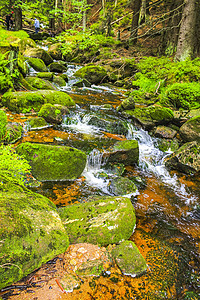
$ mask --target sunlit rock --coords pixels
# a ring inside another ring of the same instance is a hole
[[[28,63],[35,71],[42,72],[47,72],[47,68],[43,60],[39,58],[31,57],[30,57],[26,59]]]
[[[136,245],[131,241],[125,241],[114,247],[114,248],[111,252],[112,255],[115,259],[119,267],[123,273],[125,275],[129,275],[134,277],[143,274],[147,269],[147,265],[144,258],[143,257],[140,253]]]
[[[34,88],[38,90],[56,90],[56,87],[51,83],[47,80],[45,80],[40,78],[34,77],[26,77],[26,81]]]
[[[38,73],[37,73],[36,77],[37,75],[37,77],[51,81],[53,80],[54,73],[52,72],[40,72]]]
[[[109,149],[109,152],[104,153],[104,158],[106,158],[108,163],[113,162],[119,163],[123,163],[125,165],[134,165],[138,164],[139,156],[139,149],[138,142],[135,140],[127,140],[123,141],[120,141],[116,143],[113,147]]]
[[[111,197],[109,196],[101,197],[96,196],[89,202],[67,206],[59,209],[59,212],[67,233],[69,234],[70,243],[77,243],[86,242],[100,245],[104,245],[116,243],[129,238],[134,230],[136,221],[134,209],[131,202],[129,198],[121,197]]]
[[[177,132],[177,131],[171,128],[166,126],[161,126],[161,125],[157,127],[156,128],[154,134],[157,137],[159,137],[167,139],[172,139],[176,136]]]
[[[16,122],[8,122],[6,126],[6,134],[4,140],[5,143],[7,144],[11,143],[15,143],[16,141],[22,137],[23,129],[22,125]]]
[[[74,75],[77,77],[79,77],[87,80],[91,83],[93,84],[97,84],[103,82],[105,82],[107,78],[107,72],[104,67],[96,65],[89,65],[81,68],[77,71],[76,71]]]
[[[69,112],[68,107],[57,104],[53,105],[48,103],[49,104],[44,104],[41,108],[38,114],[38,116],[42,117],[49,123],[57,124],[61,124],[63,120],[64,115],[69,114]]]
[[[184,173],[189,174],[196,173],[200,171],[200,143],[196,142],[190,142],[186,143],[173,153],[173,154],[166,158],[166,160],[165,164],[167,168],[174,170],[174,169]]]
[[[40,117],[35,117],[28,119],[27,123],[30,130],[42,129],[43,128],[48,127],[48,125],[44,118]]]
[[[52,57],[43,49],[41,48],[30,48],[28,49],[24,52],[24,56],[27,57],[39,58],[44,61],[45,64],[48,65],[52,63],[53,61]]]
[[[57,84],[59,86],[66,86],[66,81],[64,80],[65,79],[60,76],[54,76],[53,79],[53,83]]]
[[[62,44],[60,43],[56,43],[49,46],[48,51],[47,50],[48,54],[54,59],[57,60],[61,60],[62,58],[62,54],[60,48],[61,50]]]
[[[60,104],[68,107],[72,107],[75,106],[75,102],[72,99],[67,93],[59,91],[43,90],[37,90],[39,91],[23,92],[24,91],[16,92],[8,92],[3,95],[2,100],[3,105],[4,105],[9,108],[9,110],[19,113],[22,112],[22,113],[29,112],[33,110],[35,111],[39,111],[42,105],[46,103],[56,104]]]
[[[19,280],[41,266],[44,263],[66,250],[69,244],[67,235],[57,212],[56,207],[50,200],[43,196],[32,192],[26,188],[17,184],[9,179],[9,174],[0,172],[0,212],[1,216],[0,229],[0,285],[0,289],[5,287]]]
[[[72,180],[78,178],[84,170],[86,163],[86,154],[79,150],[71,147],[40,144],[29,143],[23,143],[17,146],[16,150],[18,154],[23,155],[29,162],[32,168],[32,173],[35,178],[41,181],[69,180]]]
[[[184,141],[189,142],[193,141],[197,141],[200,142],[200,115],[196,116],[189,120],[181,126],[180,130],[180,134]]]

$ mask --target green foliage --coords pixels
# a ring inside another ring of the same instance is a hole
[[[7,43],[12,43],[18,41],[20,39],[24,39],[29,37],[29,36],[26,32],[22,30],[18,31],[8,31],[1,28],[0,29],[0,45],[5,45],[5,41],[7,41]]]
[[[2,110],[0,110],[0,140],[2,140],[4,138],[6,131],[7,117],[4,111]]]
[[[31,168],[27,161],[23,157],[23,156],[18,155],[13,148],[9,145],[7,146],[1,145],[0,148],[0,170],[7,171],[9,172],[11,177],[21,185],[25,185],[26,174],[29,174]]]
[[[192,83],[176,83],[169,86],[162,97],[161,103],[167,103],[177,109],[181,108],[185,109],[198,108],[200,107],[200,84],[195,82],[190,82]]]

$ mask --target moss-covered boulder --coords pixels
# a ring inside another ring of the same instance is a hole
[[[36,46],[36,44],[34,40],[30,38],[23,38],[22,40],[21,38],[18,44],[19,46],[19,50],[22,54],[23,53],[29,48],[35,48]]]
[[[44,62],[42,62],[44,61],[38,58],[30,57],[26,59],[28,60],[27,61],[30,66],[36,71],[41,72],[47,72],[47,68]]]
[[[196,173],[200,171],[200,143],[194,142],[190,142],[186,143],[173,153],[173,154],[166,158],[166,160],[165,164],[167,168],[174,170],[178,170],[187,174],[191,174]]]
[[[112,249],[111,253],[112,255],[115,259],[119,267],[124,275],[130,275],[134,277],[143,274],[147,269],[147,265],[144,258],[143,257],[140,253],[136,245],[131,241],[124,241]]]
[[[17,61],[17,65],[19,70],[23,76],[26,76],[28,73],[28,67],[26,61],[24,57],[21,53],[18,53]]]
[[[41,48],[30,48],[28,49],[24,52],[24,56],[27,57],[39,58],[44,61],[45,64],[48,65],[52,63],[53,61],[52,57],[43,49]]]
[[[62,73],[67,71],[67,69],[63,64],[56,62],[52,62],[49,66],[50,73],[51,72]]]
[[[115,134],[125,135],[128,133],[128,129],[126,123],[118,119],[113,119],[105,116],[97,116],[97,115],[91,117],[88,123],[90,125],[96,126],[100,128],[101,128],[101,130]]]
[[[123,195],[131,194],[132,193],[136,192],[137,189],[134,183],[129,179],[125,177],[118,176],[113,179],[111,179],[109,184],[108,188],[111,193],[116,196]]]
[[[48,125],[44,118],[40,117],[35,117],[28,119],[28,121],[27,122],[29,130],[33,130],[40,129],[47,127],[48,127]]]
[[[24,156],[29,162],[32,168],[32,173],[35,178],[41,181],[69,180],[73,180],[78,178],[82,173],[85,167],[86,163],[86,154],[79,150],[71,147],[40,144],[28,143],[23,143],[18,145],[16,149],[17,153]]]
[[[185,142],[197,141],[200,142],[200,115],[195,117],[194,117],[189,120],[181,126],[180,130],[180,134],[182,138]]]
[[[48,51],[48,53],[52,58],[56,60],[60,60],[62,59],[62,55],[61,50],[62,44],[60,43],[57,43],[53,44],[49,47],[47,53]]]
[[[63,120],[63,116],[69,113],[68,107],[60,105],[57,104],[53,105],[49,103],[47,103],[42,106],[38,114],[38,116],[42,117],[49,123],[57,124],[61,124]]]
[[[67,233],[69,234],[70,243],[75,243],[86,242],[94,244],[105,245],[116,243],[123,240],[130,238],[135,227],[135,222],[136,222],[134,209],[129,198],[121,197],[114,197],[106,196],[104,197],[95,197],[94,201],[78,204],[67,206],[63,208],[59,209],[59,212]]]
[[[73,84],[73,86],[78,87],[91,87],[91,83],[87,80],[85,79],[81,79],[79,80]]]
[[[22,112],[22,113],[29,112],[32,110],[37,111],[39,111],[42,105],[46,103],[56,104],[60,104],[68,107],[72,107],[75,106],[75,103],[69,95],[64,92],[59,91],[43,90],[37,90],[39,91],[25,92],[9,92],[4,94],[2,98],[2,103],[12,111],[19,113]]]
[[[116,143],[113,147],[109,149],[109,152],[104,153],[104,157],[107,157],[107,162],[110,163],[122,163],[125,165],[134,165],[138,164],[139,158],[139,149],[138,142],[135,140],[126,140],[124,141],[120,141]]]
[[[7,122],[8,124],[6,113],[2,110],[0,110],[0,141],[5,137]]]
[[[135,108],[135,110],[134,111],[130,110],[125,110],[123,113],[127,116],[131,117],[132,118],[140,124],[146,129],[150,129],[156,125],[160,125],[161,124],[165,125],[169,123],[173,120],[174,116],[173,112],[171,109],[163,107],[156,105],[151,105],[151,106],[139,108]]]
[[[160,125],[161,126],[157,126],[154,132],[154,135],[157,137],[159,137],[167,139],[172,139],[176,136],[177,132],[178,131],[174,129],[166,126]]]
[[[56,90],[56,88],[53,84],[46,80],[40,78],[34,77],[27,77],[26,80],[33,88],[40,90]]]
[[[32,192],[26,188],[15,183],[14,179],[10,180],[8,173],[0,171],[0,213],[1,217],[0,228],[0,237],[1,241],[0,248],[0,289],[5,287],[19,280],[23,277],[29,274],[46,262],[66,250],[69,244],[67,235],[56,209],[56,207],[50,200],[43,196]]]
[[[37,77],[40,78],[45,79],[51,81],[53,80],[54,73],[52,72],[39,72],[38,74],[37,72]]]
[[[4,140],[5,143],[7,144],[11,143],[15,143],[17,140],[21,138],[23,133],[23,129],[22,125],[16,122],[8,122],[6,126],[6,134]]]
[[[87,80],[91,83],[93,84],[97,84],[103,82],[105,82],[107,79],[107,72],[104,67],[96,65],[89,65],[81,68],[77,71],[76,71],[74,75],[77,77],[79,77]]]
[[[60,76],[54,76],[53,79],[53,83],[54,83],[59,86],[66,86],[66,81],[64,80],[65,79]]]

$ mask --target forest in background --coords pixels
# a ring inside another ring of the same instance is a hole
[[[198,17],[200,14],[200,1],[192,0],[93,0],[58,0],[26,1],[0,0],[1,21],[4,25],[5,16],[12,11],[14,12],[15,30],[25,29],[26,30],[33,30],[33,21],[36,16],[43,25],[43,31],[52,32],[56,35],[69,31],[72,36],[78,32],[89,33],[90,35],[101,34],[108,36],[112,36],[124,42],[124,47],[131,47],[136,45],[142,45],[150,49],[153,47],[158,50],[152,54],[159,56],[164,55],[171,56],[175,55],[175,60],[179,60],[192,59],[198,56],[200,51],[200,21]]]

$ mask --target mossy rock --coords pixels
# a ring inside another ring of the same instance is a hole
[[[116,260],[117,264],[124,275],[129,275],[134,277],[143,274],[147,269],[147,265],[144,258],[143,257],[140,253],[136,245],[131,241],[124,241],[112,249],[111,253],[115,260]]]
[[[44,79],[51,81],[53,80],[54,73],[52,72],[40,72],[35,75],[39,78]]]
[[[60,76],[54,76],[53,79],[53,83],[59,85],[57,86],[62,86],[60,87],[65,86],[66,86],[66,81],[64,80],[65,79]]]
[[[61,50],[62,45],[61,43],[57,43],[52,45],[48,48],[48,51],[47,51],[50,56],[54,59],[56,60],[60,60],[62,59],[62,55]]]
[[[132,181],[125,177],[118,176],[110,181],[108,188],[111,193],[116,196],[125,195],[133,193],[135,193],[137,189],[135,185]]]
[[[63,64],[56,62],[52,62],[49,66],[50,73],[51,72],[62,73],[67,71],[67,69]]]
[[[107,79],[107,72],[104,67],[96,65],[89,65],[81,68],[77,71],[76,71],[74,75],[77,77],[79,77],[87,80],[92,84],[97,84],[103,82],[105,82]]]
[[[35,178],[41,181],[69,180],[73,180],[78,178],[82,173],[85,167],[86,163],[86,154],[80,150],[71,147],[40,144],[29,143],[23,143],[17,146],[16,150],[19,155],[23,155],[29,162],[32,168],[32,173]]]
[[[128,133],[128,129],[126,123],[122,121],[110,118],[107,118],[99,116],[96,115],[91,117],[88,123],[90,125],[96,126],[100,128],[101,128],[101,130],[115,134],[125,135]]]
[[[60,105],[57,104],[53,105],[49,103],[47,103],[42,106],[38,114],[38,116],[42,117],[49,123],[57,124],[61,124],[63,120],[63,116],[69,113],[68,107]]]
[[[47,68],[44,62],[39,58],[29,57],[31,58],[27,58],[28,63],[35,71],[42,72],[47,72]]]
[[[17,61],[17,65],[19,70],[23,76],[26,76],[28,73],[28,67],[24,57],[21,53],[18,53]]]
[[[161,125],[157,127],[156,128],[154,132],[154,135],[157,137],[159,137],[167,139],[171,139],[175,138],[175,137],[177,133],[177,131],[171,128],[166,126]]]
[[[24,38],[20,40],[18,44],[19,46],[19,50],[22,54],[23,53],[29,48],[35,48],[36,46],[36,44],[34,40],[30,38]]]
[[[194,141],[195,142],[190,142],[186,143],[173,153],[173,154],[166,158],[166,160],[165,164],[167,168],[174,170],[174,169],[187,174],[192,174],[196,173],[200,171],[200,143],[198,143]]]
[[[141,124],[145,129],[152,129],[155,125],[159,125],[161,124],[165,125],[169,123],[173,120],[174,116],[173,112],[171,109],[163,107],[156,105],[151,105],[151,106],[139,108],[135,108],[135,111],[129,110],[124,111],[125,115],[130,117]]]
[[[197,141],[200,142],[200,115],[195,117],[194,117],[189,120],[181,126],[180,130],[180,134],[182,138],[185,142]]]
[[[69,95],[64,92],[59,91],[43,90],[37,90],[39,91],[25,92],[9,92],[4,94],[2,98],[2,103],[12,111],[19,113],[23,113],[32,111],[32,108],[35,112],[39,111],[43,104],[47,103],[56,104],[60,104],[68,107],[72,107],[75,106],[75,103]]]
[[[86,242],[94,244],[102,245],[106,245],[116,243],[123,240],[130,238],[135,227],[135,223],[136,221],[134,209],[129,198],[121,197],[115,197],[107,196],[99,197],[98,196],[94,198],[94,201],[78,204],[71,205],[58,209],[67,233],[69,234],[70,243],[77,243]]]
[[[7,117],[6,113],[2,110],[0,110],[0,141],[4,139],[6,132],[6,128],[8,121],[7,122]]]
[[[40,78],[34,77],[27,77],[26,80],[32,87],[38,90],[56,90],[55,86],[53,86],[53,84],[46,80]]]
[[[0,216],[1,214],[0,231],[1,246],[0,249],[0,289],[4,288],[16,282],[32,272],[43,264],[52,259],[57,255],[63,253],[67,248],[69,244],[68,237],[54,205],[50,200],[43,196],[32,192],[26,188],[15,183],[12,176],[12,180],[9,179],[10,174],[0,171]]]
[[[4,140],[5,143],[7,144],[11,143],[15,143],[16,141],[22,137],[23,129],[22,125],[16,122],[8,122],[6,128],[6,134]]]
[[[31,118],[27,121],[29,129],[31,130],[40,129],[47,127],[48,127],[48,123],[46,122],[44,118],[40,117],[35,117]]]
[[[134,140],[124,140],[126,141],[121,141],[117,142],[114,146],[109,149],[109,152],[105,153],[104,152],[104,157],[107,157],[107,163],[122,163],[125,165],[137,165],[139,160],[139,150],[138,141]]]
[[[48,65],[52,63],[53,61],[52,57],[43,49],[41,48],[31,48],[27,49],[24,53],[24,56],[27,57],[40,58],[43,62],[44,60],[45,65]]]
[[[91,83],[87,80],[85,79],[81,79],[79,80],[73,84],[73,86],[78,87],[91,87]]]
[[[164,152],[168,152],[169,150],[174,152],[175,151],[179,148],[179,145],[180,141],[177,141],[179,140],[175,138],[171,140],[167,139],[161,139],[157,140],[157,145],[160,150]]]

